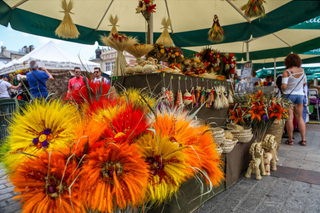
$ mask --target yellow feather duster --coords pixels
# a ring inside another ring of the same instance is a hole
[[[139,138],[137,142],[140,148],[140,152],[142,156],[146,161],[149,165],[149,169],[151,174],[148,183],[147,192],[146,192],[148,200],[156,205],[160,205],[164,201],[171,198],[171,196],[177,192],[182,182],[186,179],[184,174],[186,167],[185,161],[182,152],[183,147],[179,147],[178,143],[172,143],[168,137],[158,138],[150,134],[146,134]]]
[[[49,151],[54,149],[65,148],[72,144],[75,138],[74,131],[77,120],[79,116],[77,109],[74,105],[64,105],[58,100],[51,101],[47,102],[38,100],[34,100],[32,104],[26,106],[26,108],[22,110],[22,113],[16,113],[13,118],[12,122],[9,126],[9,135],[7,139],[11,149],[4,157],[4,162],[8,167],[9,170],[14,170],[19,164],[28,159],[25,154],[20,154],[19,151],[33,155],[37,155],[47,150]]]
[[[127,99],[131,102],[137,104],[142,107],[144,107],[145,110],[149,111],[149,109],[146,105],[145,101],[147,101],[149,106],[152,108],[156,105],[156,99],[151,97],[150,96],[148,93],[141,92],[141,90],[132,88],[129,88],[129,89],[121,93],[121,99],[122,101],[126,101]]]

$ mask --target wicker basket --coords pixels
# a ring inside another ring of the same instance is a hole
[[[252,128],[246,127],[245,126],[243,130],[227,130],[229,131],[233,134],[252,134]]]
[[[239,140],[235,138],[233,139],[225,139],[223,142],[224,146],[228,146],[226,147],[231,146],[235,146],[238,141]]]
[[[223,137],[215,137],[214,140],[214,142],[218,144],[222,144],[224,142],[225,138]]]
[[[223,133],[224,131],[225,130],[219,127],[215,128],[212,128],[213,132],[212,134],[215,136],[216,135],[225,134]]]
[[[233,150],[234,146],[224,146],[223,148],[222,146],[223,153],[229,153]]]
[[[250,142],[253,136],[253,134],[234,134],[233,136],[239,140],[239,142],[244,143],[246,143]]]
[[[281,143],[283,132],[285,124],[285,122],[284,121],[280,121],[276,120],[271,126],[267,134],[271,134],[275,136],[275,140],[277,143],[277,150],[278,152]]]

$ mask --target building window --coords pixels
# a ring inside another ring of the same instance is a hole
[[[106,71],[112,71],[115,63],[115,61],[109,61],[111,62],[106,62]]]

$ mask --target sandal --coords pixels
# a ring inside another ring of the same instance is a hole
[[[285,140],[285,144],[293,146],[291,145],[294,145],[293,141],[291,141],[287,140],[286,142]],[[299,143],[300,143],[300,142],[299,141]]]
[[[302,140],[298,143],[303,146],[307,146],[307,145],[306,141],[302,141]]]

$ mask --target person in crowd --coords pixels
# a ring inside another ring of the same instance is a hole
[[[293,110],[295,110],[296,118],[298,122],[298,126],[302,139],[299,143],[300,145],[305,146],[307,145],[306,138],[306,127],[303,118],[303,104],[304,94],[303,89],[307,82],[307,79],[303,69],[301,67],[302,62],[300,58],[297,54],[290,54],[286,57],[284,62],[287,70],[284,71],[282,75],[282,83],[281,88],[283,92],[285,98],[289,99],[295,105],[293,109],[288,109],[288,115],[289,117],[286,126],[287,131],[289,139],[285,143],[289,145],[293,145],[293,134],[294,128],[293,124],[294,116]]]
[[[79,67],[75,67],[74,70],[74,76],[76,77],[71,78],[69,81],[68,89],[68,93],[69,93],[73,92],[71,91],[77,89],[84,85],[84,79],[82,75],[81,77],[81,69]]]
[[[303,89],[304,94],[303,105],[303,119],[305,123],[306,123],[310,120],[306,118],[309,118],[308,113],[309,115],[308,106],[309,101],[308,99],[309,93],[309,89],[307,84],[306,84]]]
[[[6,74],[5,74],[0,81],[0,99],[9,99],[10,97],[8,90],[11,89],[18,89],[21,85],[21,83],[20,83],[16,86],[14,86],[9,83],[10,79],[10,76]]]
[[[99,67],[95,67],[94,70],[94,76],[95,76],[94,80],[95,84],[97,82],[101,82],[108,83],[108,79],[101,76],[102,72],[101,74],[101,69]]]
[[[30,62],[30,66],[31,72],[27,73],[27,80],[29,85],[30,91],[32,98],[47,98],[48,94],[46,82],[49,78],[49,80],[54,80],[53,76],[44,68],[43,67],[39,69],[37,62],[33,60],[33,61]]]
[[[272,85],[271,76],[267,76],[266,79],[265,83],[264,81],[264,86],[271,86]]]

